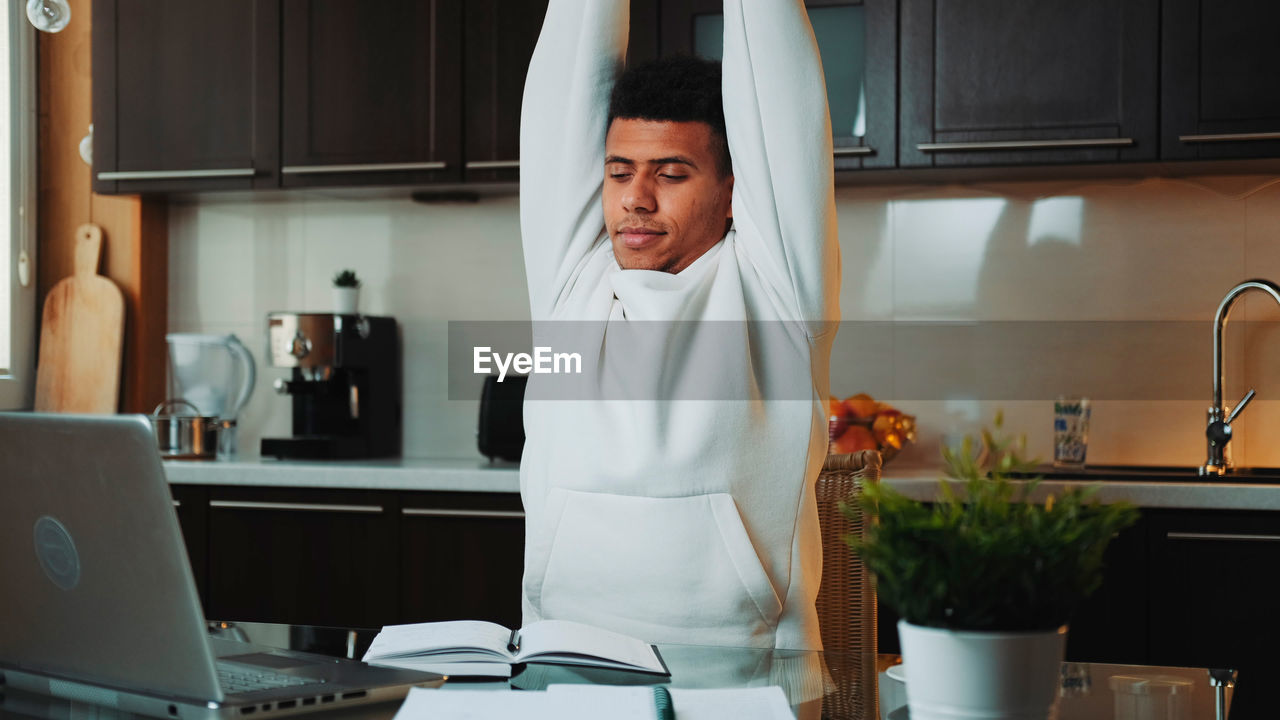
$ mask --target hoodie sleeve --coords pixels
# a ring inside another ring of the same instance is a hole
[[[551,0],[526,78],[522,107],[520,138],[520,222],[532,316],[535,320],[548,318],[588,252],[605,236],[601,194],[608,99],[626,53],[630,0]]]
[[[820,335],[839,321],[839,253],[834,196],[832,136],[824,80],[818,49],[802,0],[724,0],[723,93],[727,135],[734,168],[733,214],[740,250],[772,291],[776,302],[804,322],[811,336]]]

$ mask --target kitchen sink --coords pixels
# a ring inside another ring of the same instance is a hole
[[[1234,468],[1225,476],[1200,476],[1198,466],[1122,465],[1087,465],[1083,468],[1069,468],[1044,465],[1037,468],[1036,474],[1054,480],[1166,482],[1246,483],[1275,484],[1280,483],[1280,467],[1250,467]]]

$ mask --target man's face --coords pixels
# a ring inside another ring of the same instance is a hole
[[[701,122],[654,121],[616,118],[607,133],[603,197],[605,221],[618,265],[625,269],[640,269],[679,273],[724,237],[732,214],[731,205],[733,176],[721,177],[713,149],[711,125]]]

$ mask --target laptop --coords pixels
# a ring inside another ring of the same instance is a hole
[[[410,688],[442,685],[443,676],[209,637],[154,435],[146,416],[101,416],[0,413],[0,632],[0,687],[70,699],[163,718],[240,718],[265,715],[280,716],[402,699]]]

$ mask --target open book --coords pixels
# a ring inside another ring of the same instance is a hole
[[[588,625],[569,621],[543,620],[517,630],[511,630],[495,623],[479,621],[457,621],[384,626],[362,659],[367,663],[418,668],[448,666],[452,675],[510,675],[510,665],[531,662],[599,667],[669,676],[669,672],[655,647],[635,638]]]

